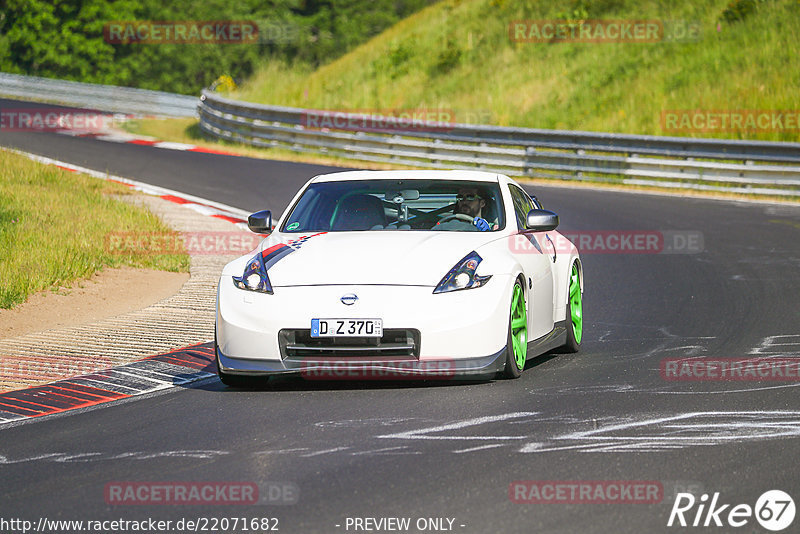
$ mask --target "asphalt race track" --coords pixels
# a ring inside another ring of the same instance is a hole
[[[141,150],[142,146],[127,144],[116,144],[89,138],[74,138],[53,133],[9,132],[0,130],[0,146],[8,146],[93,169],[164,187],[252,211],[263,209],[262,202],[285,206],[303,183],[316,174],[327,172],[330,168],[318,165],[275,161],[267,168],[257,159],[185,152],[161,149]],[[62,106],[14,101],[0,98],[0,109],[13,108],[32,109],[38,107],[70,109]],[[268,191],[258,192],[267,176],[265,172],[271,177],[280,176],[279,180],[270,177],[271,185]],[[237,161],[239,165],[231,165],[231,161]]]
[[[354,532],[352,518],[409,517],[413,527],[418,518],[446,518],[442,528],[465,533],[520,532],[569,532],[728,531],[732,528],[666,527],[676,492],[692,488],[697,495],[719,493],[719,503],[755,505],[760,494],[775,488],[800,498],[800,399],[797,381],[668,381],[660,373],[662,359],[692,356],[727,358],[782,355],[800,357],[800,208],[554,187],[528,187],[548,208],[560,213],[563,231],[660,231],[701,234],[703,251],[684,254],[606,254],[582,252],[586,279],[584,343],[578,354],[549,354],[531,361],[520,380],[484,382],[320,382],[278,378],[257,392],[227,388],[214,379],[84,411],[44,418],[0,430],[0,514],[4,517],[92,520],[119,519],[276,518],[281,533]],[[43,133],[0,132],[0,144],[251,210],[269,208],[281,213],[292,193],[313,174],[333,169],[318,166],[209,154],[197,154]],[[253,482],[263,487],[290,488],[297,503],[277,505],[107,505],[104,492],[107,484],[125,481]],[[658,481],[664,489],[659,503],[515,504],[508,496],[511,482],[522,481]],[[766,532],[752,516],[742,532]],[[693,521],[697,506],[685,515]]]

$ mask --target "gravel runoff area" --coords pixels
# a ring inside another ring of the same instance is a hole
[[[0,340],[0,392],[48,383],[60,379],[105,369],[178,348],[212,340],[214,335],[215,301],[219,273],[225,264],[246,251],[235,250],[232,254],[229,248],[218,246],[211,251],[188,247],[191,260],[190,277],[176,294],[143,309],[104,319],[93,323],[53,329]],[[178,232],[187,232],[189,236],[234,237],[234,243],[258,243],[257,236],[241,229],[231,222],[207,216],[187,207],[153,196],[137,194],[120,197],[126,200],[144,205]]]

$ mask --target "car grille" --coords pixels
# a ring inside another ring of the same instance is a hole
[[[311,338],[309,329],[284,329],[279,332],[279,345],[282,358],[307,357],[352,357],[387,358],[408,357],[419,358],[420,332],[415,329],[384,329],[382,338],[349,337],[345,338]]]

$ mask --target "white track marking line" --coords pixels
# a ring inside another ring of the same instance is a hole
[[[494,448],[501,447],[505,444],[489,444],[487,445],[478,446],[465,449],[455,450],[451,452],[455,453],[465,453]]]
[[[493,416],[488,416],[465,420],[449,424],[408,431],[376,436],[380,439],[418,439],[441,440],[508,440],[529,439],[525,436],[431,436],[426,434],[451,430],[456,430],[484,424],[504,421],[518,418],[535,416],[539,412],[515,412],[511,413]]]
[[[77,376],[67,380],[80,380],[80,382],[74,382],[79,385],[85,382],[93,383],[99,385],[98,389],[103,389],[110,391],[107,387],[112,386],[115,388],[119,388],[129,390],[135,394],[140,390],[132,387],[119,384],[109,381],[104,381],[92,378],[85,378],[82,376]],[[85,376],[91,376],[90,374]]]
[[[301,456],[305,458],[322,455],[341,451],[346,450],[350,448],[348,445],[343,447],[339,447],[323,450],[301,455]]]
[[[395,447],[389,447],[385,448],[368,450],[364,451],[351,452],[350,454],[354,456],[361,455],[379,454],[384,453],[391,451],[394,451],[407,449],[407,446],[397,446]]]
[[[157,148],[184,151],[193,149],[198,147],[194,145],[176,142],[167,142],[163,141],[161,142],[157,142],[150,146]]]
[[[800,412],[784,411],[721,412],[705,411],[615,424],[587,431],[573,432],[554,437],[545,442],[531,442],[523,445],[517,452],[526,453],[578,450],[585,452],[651,452],[689,447],[721,445],[751,440],[790,438],[800,436]],[[647,432],[658,432],[647,435],[613,435],[612,432],[634,430],[644,426]],[[684,433],[694,433],[694,435],[677,435]]]
[[[785,335],[776,335],[764,337],[759,346],[754,348],[749,351],[749,354],[756,355],[766,355],[787,354],[787,351],[777,348],[780,347],[796,347],[800,350],[800,334],[789,334]],[[797,341],[779,342],[776,340],[782,340],[787,339],[795,340]],[[798,352],[798,350],[788,351],[789,354],[794,354]],[[773,350],[766,350],[768,349],[775,349]]]
[[[258,451],[252,454],[256,455],[279,454],[287,454],[297,452],[302,452],[310,450],[306,447],[301,447],[299,448],[292,448],[286,449],[270,450]]]

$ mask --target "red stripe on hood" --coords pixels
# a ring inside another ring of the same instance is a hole
[[[269,248],[264,250],[262,253],[262,257],[266,257],[267,256],[271,253],[282,248],[287,246],[286,244],[280,243]]]

